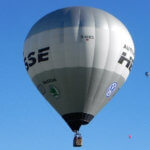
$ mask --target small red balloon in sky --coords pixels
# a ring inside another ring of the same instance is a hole
[[[132,137],[132,135],[128,135],[129,139],[133,138]]]

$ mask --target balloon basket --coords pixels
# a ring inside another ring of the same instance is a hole
[[[82,137],[80,133],[78,132],[76,132],[73,140],[73,146],[76,147],[81,147],[82,145]]]

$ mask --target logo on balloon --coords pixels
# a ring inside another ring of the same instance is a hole
[[[92,35],[81,35],[81,39],[85,39],[83,40],[88,41],[95,38],[94,37],[93,35]]]
[[[114,92],[117,88],[118,85],[117,82],[113,82],[108,88],[106,91],[106,97],[110,97]]]
[[[57,88],[53,85],[51,85],[50,88],[50,94],[55,98],[59,98],[60,94],[60,91],[57,89],[59,88]]]

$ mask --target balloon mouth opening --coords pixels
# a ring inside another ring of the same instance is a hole
[[[71,113],[63,115],[62,116],[63,118],[71,129],[72,129],[73,132],[79,131],[79,130],[81,126],[81,125],[85,125],[89,123],[94,117],[93,115],[81,112],[76,112],[78,113]]]

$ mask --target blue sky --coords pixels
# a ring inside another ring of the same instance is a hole
[[[124,23],[132,35],[135,45],[135,61],[130,76],[125,84],[114,98],[99,113],[88,126],[83,126],[81,130],[84,146],[77,149],[95,150],[99,149],[106,150],[150,150],[150,90],[150,78],[146,78],[144,74],[146,71],[150,71],[150,6],[150,0],[128,0],[124,1],[116,0],[63,0],[28,0],[24,1],[16,0],[1,0],[0,9],[0,84],[1,82],[0,91],[0,150],[58,150],[62,149],[67,150],[75,149],[72,146],[72,140],[74,135],[66,124],[62,119],[40,94],[34,86],[26,72],[23,61],[23,46],[25,37],[33,24],[47,13],[60,8],[71,6],[89,6],[102,9],[114,15]],[[132,139],[127,138],[130,133],[132,135]]]

